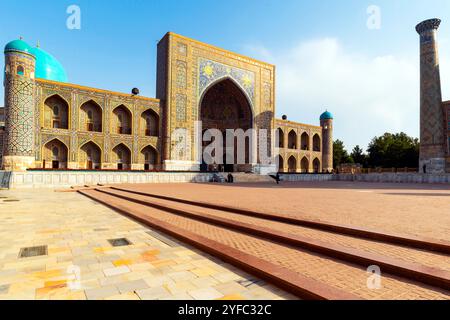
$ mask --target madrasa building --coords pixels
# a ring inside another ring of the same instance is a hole
[[[222,171],[263,173],[280,172],[325,172],[333,170],[333,116],[327,111],[322,114],[318,125],[308,125],[275,118],[275,66],[172,33],[167,33],[157,45],[157,79],[156,98],[142,97],[136,89],[131,94],[98,89],[70,83],[63,67],[56,58],[39,47],[32,47],[22,39],[9,42],[4,49],[5,59],[4,87],[5,105],[0,111],[0,159],[2,169],[6,171],[51,170],[96,170],[193,172],[217,170],[218,166],[206,163],[202,157],[204,143],[197,147],[196,124],[202,122],[202,130],[217,129],[223,132],[227,129],[253,129],[257,131],[265,129],[269,132],[267,142],[261,144],[259,139],[245,139],[245,164],[237,164],[226,159],[219,166]],[[259,155],[263,147],[274,161],[262,162]],[[249,158],[250,153],[258,155]]]

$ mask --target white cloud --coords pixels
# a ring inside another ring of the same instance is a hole
[[[245,48],[248,53],[276,64],[277,68],[276,88],[277,92],[277,117],[287,113],[289,119],[305,123],[318,124],[318,117],[326,107],[335,116],[335,137],[343,140],[349,149],[358,144],[365,148],[372,138],[385,132],[398,132],[403,131],[415,137],[419,137],[419,55],[414,52],[402,57],[390,55],[372,57],[365,55],[347,52],[336,38],[324,38],[303,42],[280,54],[259,46],[249,46]],[[446,79],[450,80],[450,57],[448,63],[443,62],[444,57],[441,57],[441,69],[444,95]]]

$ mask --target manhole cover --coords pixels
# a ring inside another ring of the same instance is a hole
[[[39,256],[43,256],[47,255],[48,249],[47,251],[47,246],[38,246],[34,247],[31,247],[21,248],[19,255],[19,258],[34,257]]]
[[[124,238],[120,238],[118,239],[111,239],[107,241],[114,247],[127,246],[128,246],[132,244],[128,239]]]

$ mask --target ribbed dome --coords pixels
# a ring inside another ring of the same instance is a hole
[[[67,76],[65,71],[62,65],[57,59],[47,52],[39,48],[31,48],[31,52],[36,58],[36,65],[35,74],[36,78],[55,81],[60,82],[68,82]]]
[[[331,120],[333,119],[333,115],[330,112],[326,111],[320,116],[320,120]]]
[[[31,53],[32,47],[27,43],[24,41],[20,39],[21,40],[14,40],[8,43],[5,47],[4,52],[10,52],[17,51],[22,52]]]

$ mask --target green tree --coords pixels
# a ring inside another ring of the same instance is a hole
[[[345,148],[344,143],[340,140],[335,140],[333,144],[333,160],[334,166],[335,168],[339,166],[344,163],[354,163],[353,159],[349,156],[347,151]]]
[[[368,156],[365,154],[363,149],[358,145],[354,147],[350,156],[352,156],[351,157],[355,163],[360,164],[364,167],[367,167],[368,163]]]
[[[369,145],[368,149],[369,157],[369,165],[373,167],[396,168],[401,168],[406,167],[417,168],[419,164],[419,142],[417,138],[413,138],[402,132],[397,134],[385,133],[383,136],[374,138]]]

